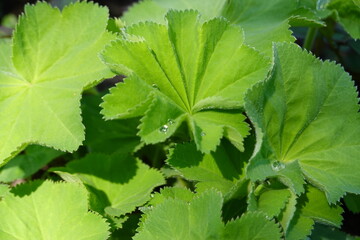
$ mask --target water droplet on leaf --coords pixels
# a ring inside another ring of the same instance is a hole
[[[274,161],[272,164],[272,169],[275,171],[279,171],[285,168],[285,165],[282,163],[278,161]]]
[[[202,136],[206,136],[206,133],[205,132],[201,132],[200,136],[201,135]]]
[[[155,89],[159,90],[159,88],[156,84],[152,84],[152,87]]]
[[[174,120],[170,119],[168,119],[167,123],[170,125],[174,124],[176,122]]]
[[[169,126],[165,124],[166,125],[161,126],[159,130],[159,131],[163,133],[167,133],[167,132],[169,128]]]

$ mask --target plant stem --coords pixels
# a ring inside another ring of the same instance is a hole
[[[312,50],[314,41],[316,37],[318,30],[318,28],[310,27],[307,32],[304,42],[303,47],[304,48],[310,51]]]

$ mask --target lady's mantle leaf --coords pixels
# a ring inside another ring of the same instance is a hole
[[[165,183],[162,175],[156,169],[151,169],[145,164],[125,154],[115,154],[111,157],[104,154],[91,154],[80,160],[70,162],[66,167],[67,171],[80,177],[83,182],[91,193],[90,206],[92,209],[102,214],[107,213],[111,215],[121,215],[133,211],[138,206],[140,206],[150,199],[150,194],[155,187]]]
[[[318,222],[337,227],[340,227],[342,221],[342,217],[341,215],[343,211],[341,207],[337,205],[329,205],[329,204],[324,193],[311,185],[307,185],[307,191],[297,199],[297,205],[296,211],[294,211],[289,222],[285,223],[285,218],[280,219],[286,238],[290,240],[298,240],[305,239],[311,232],[313,228],[314,223]],[[291,201],[288,202],[292,205]],[[283,218],[286,215],[282,215]]]
[[[101,102],[101,98],[99,96],[89,95],[85,95],[82,100],[82,110],[83,122],[86,128],[85,133],[86,137],[84,143],[88,148],[90,152],[103,153],[111,154],[115,152],[129,153],[138,149],[141,144],[140,139],[137,135],[137,127],[139,123],[139,120],[134,118],[121,120],[105,121],[100,113],[101,109],[99,106]]]
[[[33,240],[45,239],[48,240],[72,239],[87,240],[94,240],[107,239],[109,225],[98,215],[88,211],[88,202],[86,189],[79,184],[65,183],[55,183],[47,181],[43,182],[37,181],[30,183],[24,184],[12,189],[11,194],[6,195],[4,199],[0,202],[0,238],[10,240],[22,239]]]
[[[240,218],[230,222],[225,226],[224,235],[222,239],[227,240],[251,240],[255,239],[260,240],[277,239],[281,239],[281,235],[279,226],[273,221],[269,221],[266,215],[260,212],[251,212],[245,214]]]
[[[209,0],[205,1],[201,0],[145,0],[135,4],[124,14],[123,20],[129,25],[143,21],[154,21],[158,23],[165,23],[164,17],[169,9],[185,10],[186,9],[196,9],[202,15],[203,19],[208,20],[212,18],[221,16],[226,18],[233,24],[238,24],[244,29],[246,37],[246,43],[270,55],[271,51],[272,42],[284,41],[289,42],[293,42],[294,40],[289,29],[289,20],[294,24],[303,26],[305,25],[322,26],[325,24],[315,15],[316,11],[305,7],[297,1],[279,0],[264,1],[260,0]]]
[[[19,155],[12,159],[5,165],[0,169],[0,181],[5,182],[10,182],[19,179],[26,178],[36,172],[43,167],[48,163],[58,157],[65,153],[50,148],[34,145],[32,145],[27,147],[24,154]]]
[[[130,77],[112,89],[110,94],[104,97],[103,113],[107,119],[120,118],[126,118],[145,115],[143,116],[139,134],[145,143],[156,143],[165,140],[173,134],[183,121],[187,121],[198,149],[205,153],[214,150],[219,143],[221,137],[225,136],[236,146],[241,150],[243,138],[248,134],[248,125],[242,121],[246,118],[240,112],[244,102],[244,94],[253,84],[265,78],[270,62],[253,49],[243,44],[243,35],[240,28],[229,24],[225,19],[217,18],[203,24],[199,20],[199,14],[194,11],[176,12],[171,10],[166,16],[168,25],[160,25],[148,22],[135,25],[127,29],[127,33],[137,36],[143,40],[135,41],[123,39],[117,41],[108,46],[102,54],[103,59],[113,71]]]
[[[198,181],[197,188],[215,188],[221,192],[225,196],[234,188],[237,182],[241,181],[244,174],[244,162],[239,155],[240,152],[228,143],[223,142],[216,150],[210,154],[202,154],[196,150],[196,146],[192,143],[180,144],[171,150],[167,163],[181,174],[185,178],[192,181]]]
[[[0,137],[0,164],[20,147],[28,143],[36,143],[49,146],[65,151],[74,151],[84,139],[84,128],[81,123],[80,110],[80,95],[83,89],[106,77],[113,76],[108,69],[98,58],[98,52],[114,37],[105,31],[108,15],[107,9],[91,3],[79,2],[64,8],[62,12],[46,3],[39,2],[34,6],[29,4],[25,8],[25,14],[21,16],[13,38],[13,43],[4,40],[0,41],[0,124],[1,128]]]
[[[247,97],[246,109],[250,118],[257,128],[258,137],[261,144],[252,158],[247,169],[248,176],[253,180],[262,179],[272,176],[277,176],[298,194],[304,190],[301,179],[303,175],[316,186],[325,191],[329,203],[335,203],[345,192],[360,193],[360,174],[349,174],[349,172],[360,171],[360,120],[357,93],[349,76],[341,67],[329,62],[322,62],[293,44],[275,44],[275,64],[272,76],[263,83],[259,84],[250,91]]]
[[[265,215],[259,212],[249,213],[234,221],[230,222],[226,225],[221,221],[221,215],[222,199],[221,194],[213,190],[209,190],[201,194],[199,194],[190,201],[186,201],[174,198],[167,198],[161,203],[157,205],[150,211],[146,213],[139,233],[134,238],[135,240],[150,239],[182,239],[192,240],[201,239],[222,239],[226,240],[239,239],[245,240],[256,239],[280,239],[280,229],[274,222],[267,220]]]

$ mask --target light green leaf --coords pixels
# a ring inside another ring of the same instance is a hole
[[[222,192],[225,196],[233,188],[235,184],[241,177],[243,173],[244,162],[236,151],[236,149],[228,143],[224,143],[219,146],[216,151],[210,154],[202,154],[196,150],[196,146],[192,143],[180,144],[173,149],[171,151],[168,158],[167,163],[179,172],[186,179],[194,181],[199,181],[198,185],[200,184],[203,190],[211,188],[215,188]]]
[[[82,100],[82,108],[83,122],[86,128],[85,133],[86,138],[84,144],[88,147],[90,152],[106,153],[109,154],[116,152],[129,153],[136,149],[140,146],[140,138],[136,136],[139,120],[135,118],[120,120],[105,121],[100,114],[100,109],[99,105],[101,101],[100,97],[91,95],[85,95]]]
[[[279,226],[273,221],[269,221],[266,215],[260,212],[251,212],[245,214],[239,219],[229,222],[225,227],[225,231],[224,236],[222,239],[227,240],[250,240],[257,239],[255,240],[281,239],[281,235]]]
[[[257,202],[257,210],[260,211],[264,212],[268,217],[275,217],[279,215],[282,210],[286,207],[287,202],[288,202],[291,195],[291,192],[287,189],[271,189],[269,190],[264,192],[258,197]]]
[[[70,239],[87,240],[94,240],[107,239],[109,234],[108,229],[109,227],[105,220],[98,215],[88,211],[88,202],[86,189],[80,185],[62,182],[58,183],[37,181],[17,186],[0,202],[0,213],[2,217],[0,219],[0,238],[10,240],[24,239],[31,240],[37,240],[41,239],[46,240],[66,240]]]
[[[0,181],[5,182],[10,182],[19,179],[27,178],[28,177],[43,167],[48,163],[63,154],[62,152],[49,148],[35,145],[31,145],[26,148],[24,154],[19,155],[12,159],[4,166],[0,170]]]
[[[135,235],[134,240],[163,239],[183,240],[184,239],[190,240],[201,239],[219,239],[224,226],[221,220],[222,197],[220,193],[213,191],[208,191],[194,198],[190,203],[177,199],[167,199],[162,203],[154,207],[154,209],[148,213],[144,221],[140,232]]]
[[[150,198],[150,194],[155,187],[165,183],[162,175],[156,169],[151,169],[145,164],[126,154],[115,154],[111,156],[103,154],[94,154],[88,155],[83,159],[70,162],[66,167],[67,171],[79,177],[91,193],[90,205],[92,209],[102,214],[107,213],[111,215],[120,215],[134,211],[136,207],[140,206],[147,202]]]
[[[225,19],[218,18],[202,23],[199,14],[194,11],[171,11],[166,15],[167,26],[149,22],[134,25],[126,29],[128,36],[137,36],[138,40],[131,38],[120,39],[107,46],[102,55],[104,61],[115,73],[127,75],[128,79],[124,83],[120,83],[104,97],[103,112],[106,119],[123,118],[142,116],[139,135],[145,143],[156,143],[161,142],[170,137],[183,122],[187,123],[198,149],[206,153],[215,150],[222,136],[228,138],[234,145],[243,151],[243,138],[248,135],[249,127],[244,121],[245,117],[241,113],[244,103],[244,96],[247,90],[255,83],[265,78],[269,67],[269,60],[253,49],[243,44],[243,34],[240,28],[229,24]]]
[[[278,0],[267,1],[259,0],[210,0],[206,1],[198,0],[145,0],[135,4],[124,14],[123,19],[125,23],[129,25],[145,21],[153,21],[162,24],[166,22],[164,17],[169,9],[175,9],[179,10],[192,9],[199,11],[205,21],[215,17],[223,16],[233,24],[239,25],[244,29],[247,43],[270,56],[272,54],[271,50],[272,42],[276,42],[280,41],[291,42],[295,40],[291,35],[289,20],[293,24],[299,26],[325,26],[324,22],[322,22],[315,9],[306,8],[301,4],[296,1]]]
[[[2,129],[0,136],[0,164],[6,159],[17,153],[25,144],[32,143],[49,146],[64,151],[75,151],[84,139],[84,128],[81,122],[80,111],[80,95],[83,89],[97,83],[102,79],[113,75],[98,57],[100,50],[114,37],[105,31],[108,17],[107,9],[91,3],[79,2],[64,8],[62,12],[44,2],[40,2],[35,5],[26,5],[25,14],[21,16],[13,37],[13,42],[0,40],[0,110],[0,125]]]
[[[340,0],[331,0],[329,4],[328,3],[327,8],[336,12],[336,15],[337,19],[347,32],[355,39],[359,39],[360,37],[360,2],[357,0],[350,0],[346,1]]]
[[[155,193],[152,197],[150,201],[149,200],[148,205],[155,206],[163,202],[167,199],[171,198],[173,199],[177,199],[189,202],[194,198],[194,193],[190,191],[190,190],[186,188],[174,187],[165,187],[161,189],[159,193]]]
[[[272,76],[266,81],[254,87],[249,93],[246,100],[246,108],[248,115],[257,128],[259,145],[247,169],[247,174],[253,181],[279,175],[281,180],[298,194],[303,192],[303,181],[299,181],[303,175],[312,183],[324,191],[330,204],[336,202],[345,192],[360,193],[360,175],[348,173],[360,170],[360,117],[358,113],[359,108],[356,90],[348,74],[339,66],[330,62],[322,62],[293,44],[278,44],[274,45],[275,53],[275,64]],[[295,164],[297,168],[288,169]]]

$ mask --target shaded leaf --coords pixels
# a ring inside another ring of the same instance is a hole
[[[0,181],[5,182],[10,182],[19,179],[27,178],[39,170],[43,167],[48,163],[64,153],[50,148],[35,145],[31,145],[26,148],[24,154],[19,155],[12,159],[4,166],[0,170]]]
[[[94,96],[84,96],[82,100],[82,109],[83,121],[86,129],[85,134],[86,138],[84,144],[89,148],[90,152],[106,153],[109,154],[116,152],[120,152],[125,154],[133,151],[140,146],[140,138],[136,135],[137,131],[137,126],[139,123],[138,119],[132,118],[133,119],[104,121],[100,113],[101,108],[99,107],[101,100],[98,96]]]
[[[87,187],[91,194],[90,205],[92,209],[102,214],[106,214],[118,216],[134,211],[136,207],[140,206],[147,202],[150,198],[150,194],[155,187],[164,184],[164,179],[160,172],[150,168],[139,160],[137,160],[130,156],[125,154],[115,154],[111,156],[103,154],[88,154],[84,159],[73,161],[67,164],[66,169],[69,172],[79,177]]]

